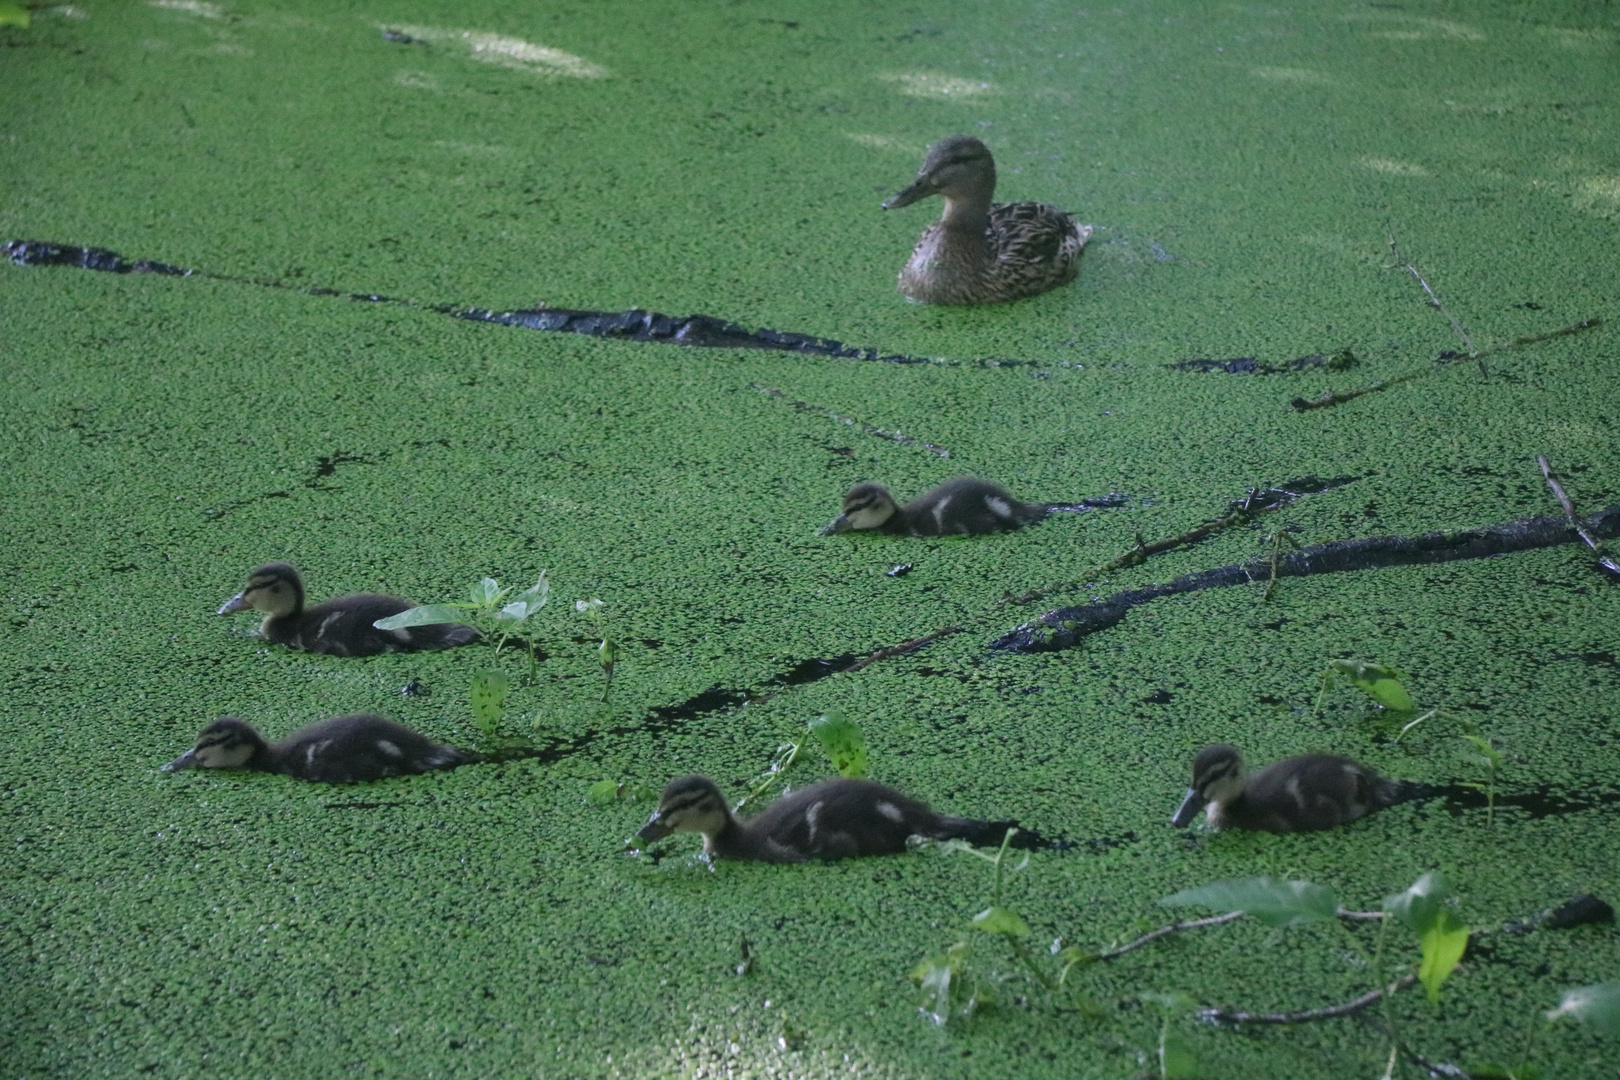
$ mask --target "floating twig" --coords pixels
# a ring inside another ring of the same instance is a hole
[[[1241,910],[1199,919],[1178,921],[1148,932],[1126,944],[1096,955],[1092,959],[1101,962],[1110,961],[1131,952],[1165,936],[1187,930],[1213,927],[1232,922],[1248,914]],[[1349,921],[1384,919],[1386,912],[1359,912],[1340,908],[1336,913],[1338,918]]]
[[[899,645],[878,649],[859,661],[844,669],[842,673],[855,673],[879,661],[910,654],[939,639],[961,631],[962,627],[948,626],[937,630],[929,634],[903,642]]]
[[[1464,353],[1443,350],[1437,357],[1442,366],[1465,360],[1478,360],[1497,353],[1590,330],[1603,324],[1602,318],[1593,317],[1541,334],[1525,335],[1475,351]],[[1433,373],[1438,367],[1391,377],[1358,389],[1339,392],[1326,392],[1318,398],[1310,399],[1298,397],[1291,400],[1291,406],[1298,411],[1306,411],[1333,406]]]
[[[1398,262],[1402,263],[1418,282],[1428,297],[1432,306],[1446,316],[1453,329],[1461,338],[1471,354],[1476,354],[1475,346],[1468,331],[1446,308],[1414,265],[1401,257],[1394,234],[1389,233],[1389,245],[1392,255]],[[1481,365],[1481,374],[1486,373]]]
[[[1036,602],[1055,593],[1077,590],[1096,577],[1145,562],[1151,556],[1194,544],[1246,522],[1263,513],[1278,509],[1305,495],[1317,493],[1353,482],[1360,477],[1341,477],[1322,480],[1313,476],[1295,479],[1277,487],[1253,487],[1241,498],[1229,504],[1228,513],[1218,518],[1209,519],[1174,537],[1148,542],[1139,534],[1133,547],[1115,559],[1086,571],[1081,580],[1058,583],[1041,589],[1006,595],[995,606],[1020,605]]]
[[[1196,1015],[1200,1019],[1210,1023],[1242,1024],[1247,1023],[1292,1024],[1350,1016],[1375,1003],[1387,995],[1392,995],[1413,985],[1417,980],[1416,974],[1407,974],[1388,987],[1374,990],[1342,1004],[1314,1009],[1282,1013],[1261,1013],[1223,1008],[1208,1008],[1199,1010]]]
[[[881,428],[810,403],[789,398],[781,390],[751,382],[747,386],[770,397],[782,400],[797,411],[821,415],[838,423],[855,427],[867,434],[903,445],[920,447],[943,459],[950,458],[950,450],[931,443],[893,431]]]
[[[1319,544],[1286,553],[1275,561],[1278,578],[1455,561],[1561,545],[1575,540],[1570,523],[1562,517],[1538,516],[1469,530],[1432,532],[1413,536],[1382,536]],[[1270,559],[1233,564],[1123,591],[1088,604],[1056,609],[993,640],[992,647],[1021,652],[1052,651],[1076,646],[1088,635],[1118,624],[1132,608],[1157,598],[1265,580],[1271,571]],[[1593,536],[1607,538],[1620,535],[1620,504],[1588,517],[1582,524]]]
[[[1597,541],[1580,520],[1571,500],[1553,473],[1547,458],[1543,455],[1538,455],[1537,460],[1544,478],[1558,501],[1571,528],[1596,556],[1596,563],[1603,571],[1620,580],[1620,564],[1602,552]]]

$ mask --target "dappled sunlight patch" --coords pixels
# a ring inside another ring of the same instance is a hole
[[[218,4],[201,0],[150,0],[150,5],[161,9],[181,12],[203,18],[216,20],[225,18],[224,12]]]
[[[1322,73],[1310,69],[1290,67],[1279,67],[1264,66],[1251,69],[1251,75],[1269,81],[1291,83],[1305,85],[1329,85],[1334,81]]]
[[[1581,182],[1574,193],[1573,203],[1576,208],[1613,220],[1620,220],[1620,175],[1592,177]]]
[[[607,77],[610,73],[606,68],[569,53],[517,38],[479,31],[420,26],[402,26],[398,31],[412,38],[437,44],[459,46],[473,59],[509,69],[525,71],[543,76],[594,79]]]
[[[943,100],[955,100],[988,95],[998,92],[998,88],[988,81],[965,79],[939,72],[926,71],[892,72],[879,75],[879,80],[898,85],[901,93],[909,96]]]
[[[428,73],[412,70],[398,72],[393,79],[397,85],[407,88],[425,90],[439,92],[442,88],[436,79]]]
[[[1566,49],[1583,50],[1598,49],[1610,47],[1620,41],[1620,34],[1615,31],[1601,28],[1584,29],[1542,26],[1537,28],[1537,32],[1555,45]]]
[[[1365,156],[1357,160],[1357,164],[1366,169],[1390,175],[1424,178],[1432,176],[1429,170],[1417,164],[1376,156]]]
[[[1429,40],[1452,40],[1483,41],[1487,39],[1484,33],[1468,25],[1448,20],[1386,12],[1356,12],[1345,16],[1346,20],[1372,23],[1395,24],[1393,28],[1369,30],[1369,36],[1387,40],[1406,41]]]

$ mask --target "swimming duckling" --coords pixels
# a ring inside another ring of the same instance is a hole
[[[938,193],[946,199],[943,217],[924,232],[899,277],[899,291],[911,300],[934,304],[967,305],[1012,301],[1044,292],[1075,279],[1079,256],[1092,231],[1058,208],[1039,202],[991,204],[997,176],[991,153],[979,139],[957,134],[932,145],[913,183],[883,204],[884,209],[898,209]]]
[[[648,843],[679,832],[702,832],[705,854],[718,858],[785,863],[904,853],[909,835],[939,839],[960,838],[980,846],[998,846],[1016,822],[972,820],[937,814],[926,805],[872,781],[849,779],[828,780],[784,795],[759,814],[743,822],[735,817],[715,783],[706,777],[694,775],[674,779],[663,791],[658,808],[637,835]]]
[[[326,783],[349,783],[453,768],[478,759],[476,755],[434,742],[417,732],[382,716],[355,713],[312,724],[271,745],[251,725],[234,716],[221,716],[202,730],[194,747],[162,767],[163,772],[189,768],[242,769],[283,774],[304,780]]]
[[[969,477],[962,477],[946,482],[900,508],[887,488],[877,483],[861,483],[850,489],[844,499],[841,514],[821,530],[821,535],[867,530],[918,536],[975,535],[1018,528],[1043,518],[1054,508],[1049,504],[1027,504],[1018,501],[997,484]]]
[[[401,598],[374,594],[358,594],[334,599],[306,609],[303,584],[298,571],[288,563],[273,561],[253,571],[245,588],[218,608],[217,614],[223,615],[252,608],[268,614],[259,631],[265,639],[292,648],[341,656],[361,656],[393,651],[441,650],[468,644],[479,635],[474,628],[458,624],[434,624],[387,631],[375,629],[373,623],[416,606]]]
[[[1206,804],[1208,824],[1215,829],[1228,827],[1277,833],[1313,831],[1348,823],[1419,794],[1423,786],[1384,778],[1372,769],[1344,756],[1312,754],[1288,758],[1246,777],[1239,751],[1228,745],[1212,745],[1201,750],[1193,763],[1193,783],[1171,820],[1175,827],[1185,827]]]

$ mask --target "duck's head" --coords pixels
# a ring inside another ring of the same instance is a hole
[[[987,202],[993,192],[996,180],[994,161],[988,148],[977,138],[965,135],[955,135],[942,140],[930,147],[924,162],[912,184],[882,204],[883,209],[901,208],[933,195],[942,195],[948,199],[982,199]]]
[[[223,615],[254,608],[271,616],[285,616],[301,610],[304,604],[304,591],[300,575],[292,565],[282,562],[272,562],[264,565],[253,571],[243,589],[220,606],[216,614]]]
[[[883,526],[896,512],[896,505],[890,492],[883,485],[875,483],[861,483],[850,489],[844,498],[840,515],[821,530],[821,535],[830,535],[850,531],[878,529]]]
[[[670,782],[662,793],[658,808],[637,835],[642,841],[653,842],[678,832],[699,832],[709,838],[723,831],[731,819],[730,811],[720,790],[712,780],[700,775],[691,775],[678,778]]]
[[[1241,756],[1238,750],[1228,745],[1212,745],[1201,750],[1193,762],[1192,784],[1171,820],[1172,825],[1179,828],[1189,825],[1198,812],[1208,804],[1217,807],[1241,794],[1244,784],[1244,771]]]
[[[211,723],[200,733],[194,747],[162,767],[162,772],[189,768],[239,769],[245,767],[252,758],[266,747],[265,741],[251,725],[234,716],[222,716]]]

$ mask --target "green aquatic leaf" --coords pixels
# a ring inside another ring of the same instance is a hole
[[[1325,887],[1302,881],[1280,881],[1263,876],[1254,878],[1222,881],[1182,891],[1158,901],[1163,906],[1202,906],[1226,912],[1242,911],[1267,925],[1278,928],[1305,924],[1335,917],[1338,907],[1334,893]]]
[[[1032,933],[1025,920],[1015,913],[1005,908],[991,907],[975,915],[971,924],[977,929],[992,933],[1021,937],[1028,937]]]
[[[1620,982],[1609,982],[1574,988],[1566,991],[1559,1006],[1545,1014],[1549,1020],[1558,1020],[1568,1015],[1607,1035],[1620,1035]]]
[[[1459,962],[1467,947],[1470,931],[1449,908],[1445,908],[1431,927],[1423,933],[1420,939],[1422,954],[1418,978],[1426,990],[1431,1005],[1438,1002],[1440,988]]]
[[[1431,871],[1424,874],[1404,892],[1386,897],[1382,905],[1383,910],[1396,916],[1420,938],[1438,923],[1447,903],[1455,896],[1445,876],[1440,871]]]
[[[0,4],[0,26],[11,25],[26,29],[31,25],[31,16],[28,10],[23,6],[14,4]]]
[[[590,785],[587,792],[587,802],[593,805],[603,805],[617,800],[620,786],[615,780],[601,780]]]
[[[1415,703],[1400,681],[1405,673],[1394,667],[1367,661],[1337,660],[1329,664],[1329,678],[1338,675],[1366,693],[1383,707],[1399,711],[1415,711]]]
[[[393,630],[415,626],[453,623],[463,618],[468,605],[456,604],[435,604],[414,607],[389,617],[377,620],[373,623],[374,627],[384,630]]]
[[[869,775],[868,758],[863,736],[858,726],[844,719],[842,713],[835,711],[823,715],[809,722],[809,728],[816,737],[837,771],[846,778],[862,778]]]
[[[472,602],[479,606],[485,606],[492,605],[499,601],[509,590],[502,590],[495,578],[485,577],[472,586],[469,594]]]

